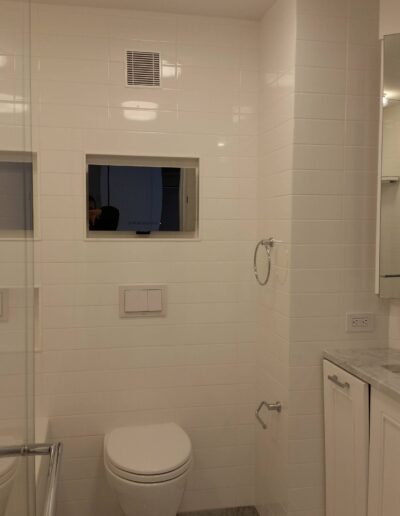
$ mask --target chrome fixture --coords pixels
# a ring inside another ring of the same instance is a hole
[[[268,282],[270,277],[271,269],[271,250],[276,244],[283,243],[282,241],[274,239],[273,236],[269,238],[260,240],[257,244],[254,252],[253,265],[254,273],[257,281],[261,286],[265,286]],[[258,271],[257,264],[257,255],[260,247],[264,247],[266,251],[267,257],[267,272],[266,276],[264,280],[260,278]]]
[[[382,184],[395,184],[399,183],[400,179],[400,177],[398,176],[382,176],[381,179]]]
[[[334,383],[336,385],[341,388],[346,389],[350,389],[350,384],[347,382],[340,382],[337,375],[328,375],[328,379]]]
[[[269,411],[275,411],[279,413],[282,411],[282,406],[281,402],[278,401],[274,403],[269,403],[265,401],[262,401],[259,405],[255,413],[257,419],[260,423],[263,428],[264,429],[268,428],[267,427],[266,423],[261,419],[260,413],[261,409],[265,406]]]
[[[56,512],[56,498],[57,486],[61,462],[62,450],[62,443],[58,442],[54,443],[32,444],[31,445],[15,446],[0,447],[0,458],[11,457],[17,457],[42,456],[49,455],[49,466],[47,478],[46,497],[44,507],[43,516],[55,516]]]

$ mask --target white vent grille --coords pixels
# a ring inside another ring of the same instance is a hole
[[[127,50],[126,53],[126,60],[127,86],[139,86],[156,87],[160,86],[160,54],[156,52],[147,52]]]

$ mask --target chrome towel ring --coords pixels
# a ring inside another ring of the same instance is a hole
[[[254,252],[253,265],[254,272],[256,280],[261,286],[265,286],[268,282],[270,277],[271,269],[271,250],[275,244],[282,242],[277,240],[272,237],[260,240],[257,244]],[[258,252],[261,247],[265,248],[266,253],[267,257],[267,271],[266,276],[264,280],[260,278],[257,266],[257,258]]]

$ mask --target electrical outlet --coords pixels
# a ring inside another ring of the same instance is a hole
[[[346,332],[373,332],[375,325],[375,318],[373,313],[346,313]]]

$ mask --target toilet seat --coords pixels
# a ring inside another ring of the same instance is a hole
[[[191,465],[191,442],[186,433],[176,423],[165,423],[167,424],[147,425],[115,429],[106,436],[104,450],[105,466],[115,475],[127,481],[146,484],[153,483],[160,483],[175,479],[187,472]]]
[[[175,479],[186,473],[191,466],[193,460],[189,459],[188,462],[176,470],[171,471],[163,474],[153,475],[142,475],[138,474],[125,470],[117,468],[110,462],[106,458],[105,465],[109,470],[113,474],[122,479],[129,481],[143,484],[160,483]]]

